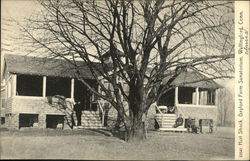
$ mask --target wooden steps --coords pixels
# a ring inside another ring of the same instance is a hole
[[[176,128],[174,128],[175,122],[176,124],[177,115],[175,114],[156,114],[155,118],[158,124],[159,124],[159,129],[157,130],[161,131],[165,131],[182,132],[186,132],[187,130],[188,129],[184,128],[184,122],[183,125]]]
[[[176,118],[177,118],[176,114],[156,114],[155,118],[157,121],[161,129],[162,128],[173,128],[175,124]]]

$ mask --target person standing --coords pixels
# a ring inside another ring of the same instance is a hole
[[[188,133],[190,133],[192,129],[192,120],[190,116],[189,116],[187,121],[187,125]]]
[[[180,114],[178,118],[176,119],[175,126],[173,127],[177,128],[179,126],[183,125],[183,118],[181,114]]]
[[[200,119],[199,122],[200,133],[202,133],[202,119]]]
[[[74,106],[74,110],[76,113],[77,122],[77,126],[81,126],[81,117],[82,113],[80,101],[77,101],[75,105]]]

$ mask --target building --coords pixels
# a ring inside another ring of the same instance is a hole
[[[187,120],[192,119],[199,120],[205,127],[212,123],[216,126],[218,109],[217,104],[218,103],[217,94],[218,89],[222,87],[215,82],[204,75],[198,72],[190,70],[186,70],[176,77],[175,80],[170,84],[176,88],[174,88],[163,94],[159,101],[157,103],[157,108],[158,113],[156,115],[156,119],[159,125],[160,130],[171,130],[175,131],[178,130],[182,131],[186,131],[187,125]],[[180,114],[184,120],[183,125],[176,129],[174,128],[175,124],[175,120],[177,119]],[[171,78],[169,77],[163,79],[163,85]]]
[[[6,93],[1,99],[5,112],[1,112],[1,116],[5,116],[5,121],[6,127],[15,128],[29,127],[46,128],[67,128],[67,120],[72,119],[67,116],[67,111],[61,109],[51,104],[51,100],[56,99],[54,96],[63,96],[67,102],[68,113],[74,109],[74,102],[78,102],[78,108],[72,116],[76,122],[72,124],[85,128],[102,128],[104,125],[104,114],[106,110],[98,103],[97,99],[78,78],[85,79],[92,87],[97,89],[98,87],[91,73],[84,62],[76,62],[81,70],[76,70],[75,66],[62,59],[53,59],[15,55],[5,55],[5,62],[2,82],[6,85],[0,90]],[[197,119],[207,124],[212,120],[216,125],[217,115],[217,109],[216,90],[221,87],[216,82],[197,72],[193,71],[184,71],[170,84],[176,88],[165,93],[156,104],[156,106],[151,108],[148,113],[148,119],[152,129],[155,127],[155,120],[160,130],[175,130],[186,131],[186,123],[188,118]],[[180,114],[182,115],[184,122],[182,126],[175,128],[175,123]],[[117,116],[113,109],[107,114],[113,117]],[[169,81],[170,77],[166,77],[163,81],[163,85]]]
[[[86,118],[84,114],[95,120],[95,124],[91,124],[91,119],[86,120],[82,119],[80,124],[82,124],[86,126],[95,128],[102,127],[101,120],[96,119],[97,116],[99,119],[99,112],[95,96],[91,93],[83,83],[77,79],[79,77],[89,82],[93,88],[97,88],[96,84],[90,72],[84,63],[80,62],[77,62],[80,69],[78,75],[75,66],[62,59],[53,59],[15,55],[7,55],[6,53],[5,57],[2,81],[5,84],[3,92],[6,92],[5,98],[1,98],[5,102],[3,107],[5,112],[5,121],[6,127],[13,128],[29,127],[46,128],[51,128],[62,127],[67,128],[65,111],[52,105],[49,98],[56,95],[65,96],[69,110],[74,108],[74,102],[78,102],[82,110],[89,111],[80,116]],[[2,87],[1,89],[1,93],[2,95]]]

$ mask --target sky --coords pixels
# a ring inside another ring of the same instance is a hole
[[[22,52],[22,49],[23,45],[16,43],[19,41],[11,39],[11,37],[14,37],[18,35],[18,30],[16,25],[14,24],[10,24],[5,20],[10,18],[16,20],[21,23],[25,20],[23,19],[29,17],[33,14],[41,9],[38,4],[35,0],[1,0],[1,72],[2,74],[3,64],[3,56],[5,53],[12,54],[26,54]],[[228,81],[220,80],[217,82],[219,83],[227,88],[231,91],[233,92],[234,90],[234,81],[233,79],[231,80],[226,80]]]
[[[12,54],[16,53],[21,54],[26,54],[19,51],[22,51],[18,49],[23,46],[18,44],[16,40],[12,38],[18,35],[18,29],[16,25],[12,23],[12,24],[7,21],[6,19],[11,19],[15,20],[19,22],[23,22],[24,18],[26,18],[30,16],[40,8],[36,6],[37,2],[34,0],[1,0],[1,72],[2,74],[3,64],[3,57],[5,53]]]

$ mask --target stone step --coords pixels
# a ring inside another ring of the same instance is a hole
[[[178,117],[165,117],[157,116],[154,118],[161,119],[176,119]]]
[[[95,116],[91,116],[93,117],[89,116],[87,117],[85,116],[80,117],[83,119],[101,119],[101,117],[97,116],[99,117]]]
[[[99,111],[82,111],[82,114],[86,114],[86,115],[90,114],[97,115],[98,114],[99,116]]]
[[[174,125],[162,125],[161,128],[174,128]]]
[[[88,117],[86,118],[91,117],[101,117],[98,115],[81,115],[81,117]]]
[[[172,128],[166,127],[168,128],[159,128],[159,131],[167,131],[180,132],[187,132],[187,129],[182,127],[178,128]]]
[[[161,123],[161,125],[175,125],[175,123],[163,123],[165,122]]]
[[[81,127],[87,128],[88,127],[89,128],[93,127],[97,128],[104,127],[101,125],[81,125]]]
[[[72,129],[106,129],[106,127],[102,127],[104,126],[100,127],[96,127],[84,126],[76,126]]]
[[[102,124],[83,124],[80,126],[85,127],[103,127]]]
[[[166,117],[176,117],[178,115],[174,114],[155,114],[155,116]]]
[[[101,117],[98,115],[81,115],[81,117]]]
[[[102,120],[99,118],[81,118],[81,121],[91,122],[95,122],[100,121]]]
[[[81,123],[87,123],[85,124],[94,123],[101,123],[101,121],[100,120],[96,120],[92,121],[93,120],[89,121],[91,120],[82,120]]]
[[[175,116],[155,116],[155,118],[178,118]]]
[[[157,118],[155,119],[159,122],[175,122],[177,120],[175,119],[165,119]]]
[[[175,123],[176,121],[176,119],[155,119],[159,122],[168,122]]]

